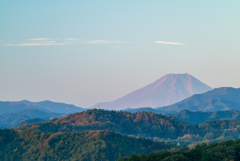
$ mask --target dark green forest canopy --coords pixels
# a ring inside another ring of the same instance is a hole
[[[171,149],[177,146],[171,145],[167,145],[162,142],[154,142],[151,140],[142,138],[138,139],[117,134],[107,131],[92,131],[72,133],[64,133],[60,132],[56,133],[44,133],[38,130],[34,130],[30,129],[18,132],[12,129],[5,129],[0,131],[0,160],[9,161],[25,161],[29,160],[50,161],[66,160],[97,161],[113,161],[117,160],[119,156],[130,156],[134,153],[139,154],[143,152],[148,154],[153,151],[159,151],[165,149]]]
[[[132,156],[128,158],[124,157],[120,157],[118,161],[239,161],[240,159],[240,139],[239,139],[235,141],[230,140],[223,143],[217,143],[211,144],[207,146],[206,144],[198,145],[193,149],[191,150],[185,147],[180,150],[174,152],[164,151],[157,152],[157,153],[153,152],[148,155],[144,154],[146,153],[142,153],[139,155],[133,154]]]
[[[188,123],[184,122],[173,117],[169,117],[159,114],[148,112],[143,112],[133,113],[118,111],[107,111],[99,109],[93,109],[78,113],[74,113],[70,115],[61,117],[57,119],[52,120],[46,123],[38,124],[30,124],[22,128],[25,129],[29,128],[34,129],[38,129],[44,132],[79,132],[89,130],[107,130],[123,134],[138,136],[147,137],[155,137],[175,139],[179,136],[183,136],[186,134],[197,134],[198,126]]]
[[[225,130],[233,130],[239,128],[240,124],[240,120],[239,119],[236,119],[232,120],[218,120],[208,121],[201,124],[200,125],[201,128],[206,130],[209,131],[223,130],[227,129]]]

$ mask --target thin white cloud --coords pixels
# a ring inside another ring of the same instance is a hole
[[[47,46],[62,45],[68,45],[72,43],[65,42],[61,42],[49,41],[45,41],[47,42],[43,42],[31,43],[24,43],[16,44],[12,44],[0,45],[3,46]]]
[[[82,39],[72,38],[68,38],[64,40],[71,41],[78,41]]]
[[[93,41],[89,41],[85,43],[92,44],[107,44],[120,43],[127,43],[129,42],[120,41],[116,41],[102,40],[91,40]]]
[[[50,40],[52,39],[46,38],[34,38],[32,39],[27,39],[30,41],[43,41]]]
[[[11,43],[5,44],[1,44],[0,46],[39,46],[62,45],[68,45],[77,43],[84,44],[119,44],[128,43],[130,42],[120,41],[102,40],[93,40],[87,41],[82,39],[74,38],[58,39],[60,38],[31,38],[33,39],[28,39],[24,41],[18,43],[12,44]]]
[[[186,44],[176,42],[172,42],[160,41],[155,41],[153,42],[159,44],[163,44],[176,45],[184,45]]]

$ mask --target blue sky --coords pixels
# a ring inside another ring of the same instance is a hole
[[[144,86],[169,73],[188,73],[214,88],[223,86],[240,87],[240,76],[239,72],[240,66],[240,0],[224,1],[219,0],[205,1],[179,0],[133,1],[114,1],[110,0],[94,1],[86,1],[76,0],[68,1],[24,0],[20,1],[11,0],[9,1],[0,1],[0,97],[2,101],[27,99],[31,101],[49,100],[70,103],[84,107],[90,107],[98,102],[111,101]]]

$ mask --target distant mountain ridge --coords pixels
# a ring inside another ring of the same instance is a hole
[[[25,109],[27,110],[20,111],[13,113],[8,113],[0,114],[0,128],[7,128],[12,127],[21,122],[22,122],[21,124],[29,123],[32,122],[36,123],[36,120],[32,120],[38,118],[39,119],[43,121],[43,120],[47,120],[55,118],[57,118],[63,115],[64,114],[56,113],[52,113],[46,112],[36,109]]]
[[[172,105],[164,107],[157,108],[157,110],[158,110],[170,113],[175,113],[185,109],[193,111],[203,111],[207,112],[218,111],[228,110],[233,109],[240,110],[240,88],[224,87],[220,87],[222,88],[217,88],[202,94],[196,94],[186,99]]]
[[[65,113],[69,113],[80,112],[87,109],[82,108],[69,104],[54,102],[50,101],[32,102],[31,102],[27,100],[22,100],[24,101],[5,101],[7,102],[0,101],[0,114],[5,113],[12,113],[28,109],[37,109],[46,112]]]
[[[194,94],[203,93],[213,89],[212,88],[201,82],[192,76],[188,74],[167,74],[156,81],[142,88],[124,96],[114,101],[109,102],[99,103],[91,108],[112,109],[117,110],[131,108],[151,107],[153,108],[165,106],[178,102]]]
[[[31,119],[26,119],[19,122],[12,127],[16,127],[15,128],[21,127],[27,124],[36,123],[42,123],[50,120],[46,119],[34,118],[29,118]]]
[[[64,114],[56,113],[52,113],[46,112],[36,109],[27,109],[25,110],[24,110],[12,113],[8,113],[0,114],[0,120],[7,119],[5,118],[13,117],[19,115],[25,115],[29,117],[30,118],[44,118],[42,119],[49,118],[56,118],[61,116]]]

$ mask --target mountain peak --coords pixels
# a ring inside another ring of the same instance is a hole
[[[212,90],[212,88],[201,82],[194,77],[186,73],[184,74],[169,74],[165,75],[159,79],[152,83],[142,88],[132,92],[114,101],[102,103],[98,103],[98,104],[92,107],[93,108],[112,109],[116,110],[130,108],[153,107],[151,108],[166,106],[180,101],[194,94],[198,94],[206,92],[210,90]]]
[[[178,76],[183,75],[181,76],[187,75],[191,76],[191,75],[187,73],[181,74],[183,73],[171,73],[164,75],[167,76]]]

